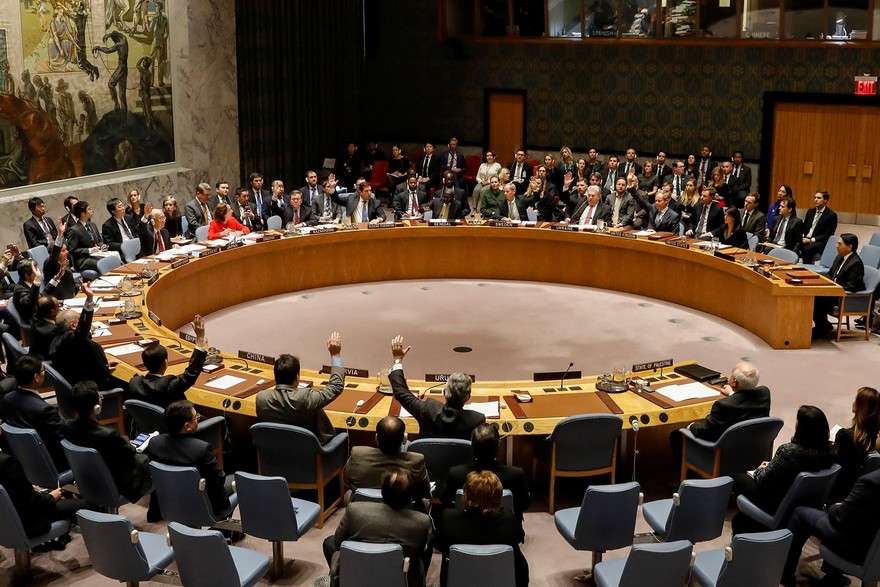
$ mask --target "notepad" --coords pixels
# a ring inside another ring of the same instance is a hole
[[[124,345],[108,348],[105,349],[105,353],[109,354],[115,357],[123,356],[134,353],[139,353],[144,349],[136,343],[130,343]]]
[[[713,397],[720,394],[717,390],[697,382],[666,386],[658,390],[661,394],[673,401],[678,402],[694,399],[699,399]]]
[[[487,418],[499,418],[499,401],[492,401],[490,402],[473,402],[465,405],[465,409],[475,411],[483,414]]]
[[[230,375],[225,375],[213,380],[205,383],[206,387],[222,390],[227,390],[241,383],[246,381],[246,379]]]

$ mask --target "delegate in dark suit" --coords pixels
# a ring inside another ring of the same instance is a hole
[[[325,208],[325,199],[330,199],[329,216],[332,219],[337,217],[338,211],[338,204],[333,201],[331,197],[322,191],[311,201],[312,215],[316,218],[320,218],[324,216]]]
[[[414,205],[419,212],[423,212],[431,206],[432,198],[430,194],[420,186],[416,190],[414,193],[408,188],[406,183],[402,183],[404,190],[395,191],[393,199],[393,206],[395,218],[400,219],[405,214],[412,214]],[[414,196],[415,202],[412,201]]]
[[[402,469],[409,472],[413,483],[413,496],[418,499],[423,498],[430,500],[431,496],[430,483],[423,454],[403,451],[388,455],[378,448],[365,446],[357,446],[352,448],[351,454],[345,466],[343,476],[344,483],[347,489],[352,492],[359,488],[380,488],[382,484],[382,479],[385,474],[396,469]]]
[[[95,224],[90,221],[87,223],[95,238],[91,236],[83,223],[77,222],[67,228],[65,232],[69,252],[72,257],[75,267],[78,271],[93,270],[97,270],[97,260],[91,257],[91,248],[102,245],[98,230]]]
[[[164,375],[157,373],[149,373],[145,375],[134,375],[128,383],[128,397],[132,399],[138,399],[164,408],[175,401],[186,399],[185,392],[194,385],[201,371],[207,356],[206,350],[197,347],[193,352],[186,369],[181,375]]]
[[[357,192],[352,194],[343,194],[348,197],[344,198],[335,195],[337,203],[345,206],[347,216],[351,218],[353,223],[362,222],[362,217],[354,218],[354,214],[358,208],[358,205],[361,199]],[[384,222],[386,219],[384,208],[380,203],[373,195],[367,203],[367,211],[368,221],[378,219]]]
[[[41,294],[39,283],[28,284],[20,279],[15,285],[13,291],[12,301],[22,320],[24,326],[28,325],[32,318],[35,306]],[[53,295],[55,287],[52,283],[46,283],[45,295]]]
[[[249,191],[249,202],[254,205],[259,217],[265,222],[272,214],[272,202],[271,193],[267,190],[263,189],[258,192],[252,187]]]
[[[10,425],[21,428],[28,428],[36,430],[49,453],[56,467],[60,472],[69,469],[65,455],[61,445],[63,438],[61,421],[57,408],[50,405],[35,392],[30,390],[19,387],[3,396],[2,400],[5,422]]]
[[[33,216],[23,223],[23,229],[28,248],[33,248],[41,245],[50,248],[50,241],[44,229],[35,217]],[[54,222],[46,214],[42,218],[48,226],[51,236],[51,243],[57,238],[58,230]]]
[[[465,217],[465,213],[460,202],[454,199],[449,204],[448,219],[461,219]],[[439,219],[441,216],[443,205],[442,198],[433,198],[430,209],[432,213],[432,218]]]
[[[717,203],[713,202],[710,203],[707,217],[704,229],[701,231],[699,230],[705,204],[701,201],[694,206],[694,212],[691,216],[688,228],[693,234],[693,238],[700,238],[701,234],[705,232],[711,233],[713,237],[720,237],[724,229],[724,211]]]
[[[596,205],[589,223],[591,225],[596,225],[598,219],[604,220],[606,224],[610,224],[612,215],[612,211],[609,205],[604,202],[600,201]],[[576,207],[570,217],[572,223],[579,224],[585,221],[585,214],[589,206],[589,202],[587,198],[583,198],[581,202]]]
[[[251,232],[263,230],[264,224],[257,213],[256,206],[248,202],[247,206],[254,215],[252,219],[244,218],[242,216],[242,205],[235,200],[233,200],[230,205],[234,218],[251,230]]]
[[[155,254],[160,253],[156,236],[156,232],[153,227],[152,223],[141,221],[138,226],[138,235],[140,242],[140,250],[139,257],[143,257]],[[167,229],[164,227],[159,231],[164,245],[164,250],[170,250],[173,246],[170,235]]]
[[[507,167],[510,172],[510,180],[516,184],[517,188],[516,193],[521,196],[525,192],[529,185],[529,182],[534,172],[533,167],[526,162],[520,163],[519,172],[517,175],[517,164],[515,160]],[[521,179],[521,183],[514,180]]]
[[[700,439],[714,442],[729,428],[734,424],[751,419],[769,416],[771,401],[769,389],[765,386],[759,386],[751,390],[739,390],[724,398],[714,402],[708,416],[704,419],[693,422],[689,427],[694,436]]]
[[[210,223],[206,219],[201,204],[197,198],[193,198],[184,205],[184,214],[187,220],[188,225],[187,232],[187,236],[192,237],[195,235],[195,229],[201,226],[206,226]],[[209,215],[211,212],[209,209]]]
[[[765,233],[766,223],[766,217],[763,212],[756,210],[749,212],[743,210],[743,223],[742,225],[744,230],[757,236],[760,242],[763,242]]]
[[[52,366],[72,385],[84,380],[94,381],[103,390],[112,389],[119,381],[111,375],[105,353],[100,345],[91,339],[91,326],[94,310],[87,307],[82,310],[76,329],[60,333],[50,346],[49,358],[52,362]]]
[[[611,192],[606,198],[606,204],[610,207],[612,214],[612,224],[613,222],[613,214],[616,200],[621,199],[618,211],[618,223],[621,227],[628,228],[632,228],[636,209],[635,198],[627,191],[622,196],[618,196],[616,192]]]
[[[120,252],[123,240],[123,229],[113,216],[102,224],[102,238],[104,243],[108,245],[110,250]],[[134,238],[139,222],[132,222],[133,217],[127,215],[122,218],[121,222],[124,222],[128,227],[132,238]]]
[[[308,226],[314,226],[318,224],[317,217],[313,216],[311,207],[303,203],[298,209],[299,215],[299,223],[302,223]],[[290,204],[283,209],[283,221],[285,227],[290,222],[295,222],[296,211]]]
[[[491,471],[497,475],[503,488],[512,491],[514,502],[514,514],[521,522],[524,511],[530,506],[530,494],[528,482],[524,470],[520,467],[501,464],[497,462],[485,463],[474,462],[464,465],[457,465],[450,468],[440,503],[450,507],[454,505],[457,490],[462,489],[469,473],[487,470]]]
[[[821,256],[830,237],[836,232],[838,223],[837,213],[826,206],[816,222],[815,230],[813,224],[818,210],[815,207],[808,210],[803,221],[803,238],[810,238],[811,242],[803,245],[801,255],[805,262],[812,262]],[[809,234],[812,228],[812,235]]]
[[[511,219],[511,203],[506,198],[501,200],[498,207],[490,218],[498,220],[503,219]],[[513,203],[519,216],[518,220],[527,221],[528,219],[527,209],[528,207],[523,197],[517,195]]]
[[[803,222],[791,213],[786,224],[785,222],[786,218],[780,215],[775,218],[768,242],[775,243],[779,243],[779,232],[784,222],[785,224],[784,241],[783,240],[784,247],[799,254],[802,245],[803,231]]]
[[[410,392],[402,369],[392,369],[389,376],[394,396],[405,410],[406,410],[419,422],[420,438],[450,438],[469,439],[472,430],[477,426],[485,421],[485,415],[471,410],[454,408],[431,398],[420,400],[417,396]]]
[[[439,183],[441,174],[442,156],[435,152],[429,157],[425,154],[415,168],[420,178],[426,177],[430,180],[426,183],[420,183],[425,186],[426,191],[433,187],[437,187]]]
[[[59,331],[54,319],[40,318],[35,314],[31,321],[31,329],[29,341],[30,345],[28,351],[31,354],[35,354],[44,357],[48,356],[51,344]]]
[[[858,242],[851,248],[852,252],[845,257],[839,253],[828,274],[829,278],[843,287],[845,291],[850,292],[862,291],[865,287],[864,276],[864,264],[855,251]],[[814,329],[814,334],[821,335],[831,331],[832,327],[828,320],[828,316],[839,301],[837,297],[820,296],[815,298],[814,305],[813,320],[815,324]],[[838,251],[841,251],[841,240],[838,244]],[[846,239],[846,234],[841,236]]]
[[[668,206],[663,212],[657,212],[656,204],[652,204],[648,211],[649,228],[659,232],[672,232],[678,234],[680,218],[678,214]]]

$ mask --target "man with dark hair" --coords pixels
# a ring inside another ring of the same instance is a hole
[[[750,167],[743,162],[744,157],[742,151],[738,150],[733,152],[731,160],[732,164],[731,178],[729,187],[731,200],[728,204],[741,208],[743,200],[751,190],[752,178],[752,172]]]
[[[799,254],[802,245],[803,229],[803,223],[794,213],[796,205],[795,200],[789,197],[784,197],[779,200],[779,208],[771,229],[769,229],[767,236],[767,243],[791,250]]]
[[[760,201],[760,195],[754,192],[747,195],[744,200],[744,207],[742,211],[742,226],[744,230],[757,236],[760,243],[764,240],[766,227],[766,217],[764,213],[757,209]]]
[[[412,347],[403,347],[403,337],[399,335],[392,340],[391,347],[394,362],[389,376],[394,396],[400,403],[419,423],[421,438],[450,438],[469,439],[473,429],[486,420],[482,413],[463,408],[471,398],[471,380],[468,375],[458,372],[450,375],[444,388],[445,404],[431,398],[423,401],[409,390],[403,370],[403,359]]]
[[[396,219],[418,217],[426,210],[430,207],[432,198],[430,194],[418,183],[417,175],[411,174],[407,176],[406,181],[401,183],[401,189],[396,190],[393,197],[393,206]]]
[[[91,221],[93,210],[87,201],[79,201],[73,207],[72,214],[76,219],[75,223],[66,230],[68,247],[76,269],[81,272],[87,270],[97,271],[97,260],[90,255],[102,250],[103,242],[96,225]]]
[[[817,191],[814,195],[814,206],[807,211],[803,224],[804,235],[802,240],[803,246],[801,255],[805,263],[812,263],[819,259],[823,253],[828,240],[836,231],[838,223],[837,213],[827,206],[830,195],[825,191]]]
[[[285,226],[293,224],[296,229],[305,226],[313,226],[317,224],[317,219],[313,217],[311,207],[306,205],[303,201],[302,193],[298,190],[293,190],[290,195],[289,205],[285,206],[283,212],[283,221]]]
[[[352,223],[368,222],[372,224],[377,224],[386,220],[384,208],[377,198],[372,194],[372,188],[367,182],[356,184],[356,193],[344,194],[345,197],[335,193],[331,196],[336,203],[345,207],[345,214],[350,218]]]
[[[500,443],[500,435],[496,424],[483,423],[476,427],[471,436],[471,442],[475,460],[470,464],[454,466],[450,468],[443,494],[441,498],[441,503],[448,507],[453,507],[457,490],[463,487],[470,472],[489,470],[496,474],[500,480],[504,489],[508,489],[512,491],[514,502],[514,514],[522,521],[524,512],[530,504],[530,495],[527,478],[522,468],[499,463],[497,459]]]
[[[332,332],[327,344],[331,360],[330,381],[323,389],[317,390],[310,387],[300,388],[300,365],[298,357],[288,354],[282,354],[276,360],[274,368],[276,388],[259,391],[255,399],[257,419],[261,421],[288,424],[304,428],[313,432],[322,444],[329,442],[335,435],[335,429],[323,409],[327,405],[339,396],[344,388],[345,372],[341,355],[341,338],[338,332]]]
[[[864,277],[864,265],[857,252],[859,244],[858,237],[851,233],[845,233],[840,235],[837,245],[837,255],[828,274],[829,278],[843,287],[846,292],[854,292],[863,290],[865,286]],[[815,297],[813,317],[814,324],[812,335],[814,339],[826,336],[833,330],[832,326],[828,320],[828,316],[839,301],[838,297]]]
[[[228,181],[220,180],[215,185],[215,195],[209,199],[209,205],[211,205],[213,209],[217,204],[224,203],[230,206],[231,202],[229,195],[230,190]]]
[[[212,507],[214,515],[220,518],[228,517],[234,508],[230,505],[229,496],[232,492],[230,476],[228,480],[224,472],[220,467],[209,443],[191,436],[198,428],[199,417],[192,402],[185,400],[173,402],[166,407],[164,415],[166,427],[169,432],[158,435],[151,440],[146,451],[151,460],[168,465],[184,467],[196,467],[201,478],[205,480],[205,490]]]
[[[251,232],[262,230],[264,225],[256,211],[256,205],[249,202],[249,189],[245,187],[239,187],[236,191],[235,197],[230,205],[233,215],[240,223],[248,228]]]
[[[700,201],[694,206],[694,211],[691,215],[689,226],[684,234],[689,237],[695,238],[710,239],[713,237],[720,237],[724,229],[724,211],[718,203],[714,201],[715,196],[715,192],[714,188],[708,187],[704,187],[701,191]]]
[[[165,375],[168,365],[168,350],[160,344],[150,346],[143,350],[141,356],[144,365],[148,372],[146,375],[134,375],[128,383],[128,397],[141,400],[164,408],[173,402],[186,399],[185,392],[195,384],[207,357],[205,328],[204,319],[198,313],[191,322],[196,338],[195,347],[186,370],[181,375]]]
[[[77,197],[69,194],[63,201],[63,205],[67,213],[61,217],[60,221],[70,227],[77,222],[77,218],[73,215],[73,208],[79,201]]]
[[[347,505],[353,492],[359,488],[380,488],[383,476],[392,469],[403,469],[409,472],[413,481],[415,499],[431,500],[430,484],[423,454],[402,450],[406,439],[406,424],[395,415],[387,415],[376,426],[376,443],[378,447],[358,446],[353,447],[348,461],[345,467],[343,477],[347,491],[345,500]]]
[[[516,185],[516,192],[518,196],[524,194],[529,185],[529,181],[533,174],[533,167],[526,162],[526,151],[523,149],[519,149],[515,152],[514,159],[508,167],[510,174],[510,182]],[[482,215],[486,216],[485,211]]]
[[[45,372],[41,357],[28,354],[20,357],[15,361],[12,371],[18,387],[2,397],[2,411],[5,422],[12,426],[35,429],[49,453],[56,467],[60,471],[69,469],[66,458],[60,443],[63,438],[60,419],[57,409],[46,402],[38,393],[44,382]]]
[[[195,197],[184,205],[184,214],[188,224],[187,235],[191,237],[195,235],[196,228],[203,226],[208,226],[212,218],[213,209],[208,205],[208,201],[211,195],[211,188],[209,184],[203,182],[198,184]]]
[[[337,218],[338,214],[339,206],[334,200],[333,196],[336,190],[335,185],[328,180],[324,182],[318,195],[311,201],[312,215],[317,218],[321,222],[330,222]]]
[[[305,206],[311,207],[312,203],[322,190],[322,186],[318,182],[318,175],[313,169],[306,172],[306,184],[302,186],[299,190],[302,195],[304,207]]]
[[[58,235],[58,230],[52,219],[45,214],[46,210],[45,204],[41,198],[37,197],[32,197],[28,202],[28,207],[32,215],[23,225],[23,230],[28,247],[31,248],[42,245],[47,247],[50,251],[53,246],[55,239]]]
[[[413,495],[413,483],[408,471],[400,469],[384,473],[382,480],[382,503],[364,502],[353,502],[348,505],[334,535],[327,538],[323,544],[324,553],[330,567],[331,585],[339,585],[339,549],[343,541],[350,540],[377,543],[394,543],[402,545],[404,556],[410,559],[407,583],[408,587],[423,586],[432,551],[431,547],[432,525],[429,515],[409,508]]]
[[[24,326],[30,324],[36,303],[40,295],[40,287],[42,275],[34,260],[24,259],[16,266],[19,278],[13,289],[12,301],[22,320]],[[46,285],[46,294],[52,294],[58,282],[56,277]]]
[[[137,225],[138,219],[125,214],[126,205],[118,198],[112,198],[107,203],[107,209],[110,214],[110,218],[102,224],[102,236],[104,243],[108,245],[111,251],[121,252],[121,247],[123,242],[137,238]]]
[[[59,331],[55,321],[60,309],[60,304],[57,298],[51,295],[45,295],[38,298],[31,322],[31,329],[29,341],[29,353],[41,356],[48,356],[51,344]]]
[[[264,224],[271,214],[271,193],[267,190],[263,189],[264,178],[260,172],[252,172],[249,177],[249,181],[251,186],[249,190],[249,202],[253,204],[258,217]]]

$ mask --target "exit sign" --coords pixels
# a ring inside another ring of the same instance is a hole
[[[877,82],[878,78],[875,76],[855,76],[855,95],[866,96],[877,96]]]

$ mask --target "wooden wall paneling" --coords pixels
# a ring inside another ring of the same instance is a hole
[[[872,107],[862,107],[861,137],[859,141],[858,178],[857,182],[859,187],[856,205],[857,214],[880,215],[880,172],[880,143],[877,139],[880,134],[880,108]],[[870,172],[870,178],[864,177],[866,172]]]

